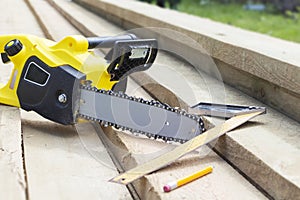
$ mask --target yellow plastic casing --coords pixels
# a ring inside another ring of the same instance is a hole
[[[111,89],[116,82],[117,81],[110,81],[111,76],[106,70],[108,65],[103,57],[98,55],[92,50],[88,49],[88,39],[80,35],[72,36],[67,36],[57,43],[53,41],[31,35],[0,35],[0,53],[5,53],[4,49],[6,44],[15,39],[17,39],[22,43],[23,47],[20,52],[13,56],[9,57],[10,60],[14,65],[9,81],[6,85],[0,85],[0,103],[17,107],[20,107],[20,103],[17,94],[17,90],[21,75],[26,61],[32,56],[36,56],[42,61],[50,67],[56,67],[64,65],[69,65],[86,75],[87,80],[91,80],[93,86],[95,86],[99,89]]]

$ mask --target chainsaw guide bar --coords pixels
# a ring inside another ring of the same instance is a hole
[[[150,138],[159,139],[166,141],[170,141],[182,143],[187,141],[201,134],[205,131],[204,123],[201,116],[190,114],[181,109],[171,107],[167,104],[163,104],[158,101],[152,100],[147,100],[130,96],[121,92],[114,92],[110,90],[100,90],[89,85],[81,85],[80,89],[81,97],[81,102],[77,117],[92,121],[100,122],[101,125],[108,126],[112,126],[118,129],[129,131],[136,134],[142,134]]]

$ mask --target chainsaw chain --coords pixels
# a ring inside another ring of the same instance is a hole
[[[206,131],[202,117],[198,115],[192,114],[187,113],[185,110],[179,108],[175,108],[170,106],[167,104],[154,100],[146,100],[140,97],[138,97],[130,96],[122,92],[115,92],[111,90],[98,89],[94,87],[89,84],[85,84],[80,86],[80,89],[82,89],[95,92],[117,97],[120,98],[126,99],[130,101],[134,101],[138,102],[152,106],[158,107],[169,111],[174,112],[179,114],[190,118],[196,121],[200,126],[202,132]],[[187,140],[170,137],[167,137],[158,135],[140,130],[138,130],[131,128],[123,126],[110,122],[88,116],[81,114],[79,114],[76,116],[84,119],[93,121],[98,122],[103,126],[106,127],[110,126],[114,127],[123,131],[129,131],[135,135],[137,136],[141,134],[147,136],[148,138],[155,139],[155,140],[160,139],[166,142],[168,142],[166,141],[183,143],[187,141]]]

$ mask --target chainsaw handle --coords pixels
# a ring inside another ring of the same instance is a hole
[[[133,34],[125,34],[127,35],[122,35],[110,37],[91,37],[87,38],[88,42],[88,49],[101,48],[112,48],[114,45],[116,41],[127,40],[134,40],[138,38]]]

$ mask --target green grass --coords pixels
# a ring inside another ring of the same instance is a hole
[[[243,9],[243,5],[237,4],[224,4],[211,1],[207,4],[203,5],[200,4],[200,0],[182,0],[178,7],[179,11],[211,19],[217,21],[250,30],[276,37],[300,43],[300,13],[289,13],[290,17],[283,16],[281,13],[277,13],[268,5],[267,10],[262,12],[245,10]]]

